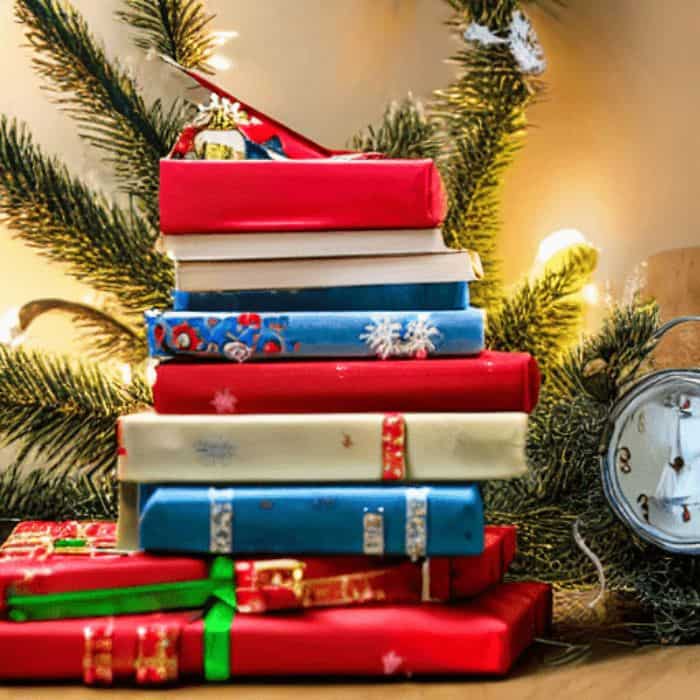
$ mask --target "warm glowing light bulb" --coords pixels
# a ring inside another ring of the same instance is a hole
[[[157,378],[157,374],[156,370],[158,363],[158,361],[150,357],[146,365],[145,372],[145,376],[147,384],[152,387],[155,385]]]
[[[24,334],[21,328],[19,313],[19,308],[13,307],[5,312],[0,319],[0,343],[14,347],[20,344],[24,338]]]
[[[536,258],[536,263],[543,264],[559,253],[570,247],[578,245],[589,245],[589,243],[581,232],[575,229],[562,229],[549,235],[542,240],[539,246]]]
[[[222,46],[232,39],[238,38],[239,34],[237,31],[229,30],[224,30],[220,31],[215,31],[211,33],[210,37],[214,45],[218,46]]]
[[[218,71],[224,71],[229,69],[233,66],[233,62],[227,57],[221,54],[214,54],[208,59],[207,63],[214,69]]]
[[[122,378],[123,382],[128,385],[132,383],[132,370],[131,366],[127,363],[120,364],[120,371]]]
[[[581,295],[584,301],[588,304],[594,306],[600,304],[600,291],[595,283],[591,283],[584,286],[581,291]]]

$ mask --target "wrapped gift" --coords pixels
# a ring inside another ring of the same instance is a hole
[[[467,282],[455,282],[403,284],[385,284],[329,287],[277,288],[262,290],[244,290],[193,292],[175,290],[173,296],[173,310],[178,311],[196,311],[205,312],[220,311],[233,312],[254,309],[259,312],[328,311],[403,311],[457,310],[467,308],[469,301],[469,286]]]
[[[376,154],[336,153],[319,145],[252,107],[238,100],[193,71],[184,71],[216,96],[195,122],[182,133],[169,156],[160,162],[160,227],[166,237],[181,234],[268,231],[272,232],[361,229],[411,229],[434,228],[440,224],[446,213],[446,199],[437,169],[432,160],[403,160],[386,158]]]
[[[78,521],[72,520],[59,522],[47,521],[25,521],[18,524],[0,546],[0,562],[5,559],[24,558],[41,559],[51,555],[90,555],[114,548],[116,540],[116,530],[114,522],[104,521]]]
[[[138,531],[140,548],[150,551],[232,554],[338,554],[407,555],[413,560],[427,556],[456,556],[478,554],[483,550],[483,505],[478,487],[472,485],[411,487],[399,486],[306,486],[217,488],[191,485],[154,485],[140,485]]]
[[[385,359],[398,357],[424,359],[430,356],[457,356],[477,354],[484,349],[484,311],[474,308],[453,311],[405,312],[290,312],[285,314],[257,312],[198,312],[150,311],[145,314],[149,347],[151,357],[166,358],[176,356],[193,357],[238,362],[287,359],[363,357]]]
[[[485,532],[483,553],[473,557],[431,558],[417,564],[401,558],[349,557],[316,557],[242,560],[232,561],[224,557],[209,559],[153,555],[141,552],[126,554],[102,552],[92,557],[51,554],[38,559],[34,557],[17,558],[0,564],[0,614],[14,621],[23,621],[140,613],[172,609],[203,608],[213,599],[235,595],[237,613],[258,613],[286,609],[377,604],[387,605],[458,600],[475,596],[500,581],[515,555],[515,527],[488,527]]]
[[[528,418],[526,413],[368,413],[215,415],[165,415],[144,412],[119,419],[119,476],[123,481],[144,482],[273,482],[472,481],[518,477],[526,472],[525,446]]]
[[[147,685],[169,683],[195,678],[218,681],[254,676],[348,675],[353,676],[406,676],[432,674],[504,674],[536,637],[546,634],[551,618],[551,593],[548,585],[536,583],[500,584],[467,603],[307,610],[302,613],[269,615],[237,615],[231,600],[217,600],[204,615],[182,612],[114,617],[99,617],[23,623],[0,622],[0,680],[82,680],[88,684],[137,683]]]
[[[535,360],[529,354],[486,351],[472,358],[436,358],[426,362],[399,359],[384,363],[359,360],[338,361],[322,360],[299,363],[281,361],[264,365],[251,363],[161,363],[157,369],[154,397],[156,411],[165,414],[253,413],[414,412],[468,412],[531,411],[537,402],[540,378]]]

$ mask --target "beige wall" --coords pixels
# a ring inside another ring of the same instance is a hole
[[[636,262],[663,248],[700,243],[696,222],[700,217],[700,198],[695,195],[699,153],[695,123],[700,113],[700,83],[697,79],[697,32],[700,27],[700,3],[693,0],[572,0],[558,22],[538,12],[533,16],[550,61],[548,98],[531,111],[533,125],[528,145],[508,177],[504,194],[504,229],[501,241],[507,279],[512,282],[528,269],[539,239],[562,226],[580,228],[602,251],[599,281],[619,289]],[[446,82],[453,70],[442,61],[456,46],[441,23],[448,16],[444,2],[432,0],[208,0],[218,29],[236,29],[241,35],[223,49],[236,65],[216,78],[235,93],[320,141],[340,147],[356,129],[377,118],[386,102],[411,90],[422,97]],[[70,121],[49,104],[29,66],[29,51],[20,48],[21,30],[12,20],[11,0],[0,0],[0,60],[3,67],[0,111],[28,120],[38,140],[96,185],[109,188],[111,181],[96,156],[77,139]],[[3,297],[0,310],[38,296],[57,295],[82,299],[87,290],[4,234],[0,238],[0,275]],[[129,42],[125,29],[111,20],[117,0],[74,0],[114,54],[118,53],[149,85],[149,93],[176,94],[183,84],[156,62],[145,62]],[[69,349],[67,338],[68,323],[47,319],[34,327],[30,344]]]

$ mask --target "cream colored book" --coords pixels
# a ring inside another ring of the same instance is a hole
[[[435,229],[409,229],[291,232],[279,232],[163,235],[163,241],[166,249],[176,261],[204,261],[260,259],[338,257],[349,256],[395,255],[420,254],[442,252],[448,250],[444,243],[441,230]]]
[[[283,482],[470,481],[517,477],[527,471],[524,452],[527,424],[526,413],[302,414],[238,415],[160,415],[153,413],[137,414],[120,419],[119,477],[121,481],[147,483],[206,482]]]
[[[430,254],[367,256],[320,258],[290,258],[270,260],[208,261],[182,261],[176,263],[176,288],[181,291],[194,292],[218,290],[234,290],[282,288],[325,287],[389,284],[455,282],[470,282],[482,278],[481,265],[477,254],[470,251],[449,250]]]

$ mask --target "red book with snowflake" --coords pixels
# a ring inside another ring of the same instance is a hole
[[[537,402],[540,378],[535,360],[529,354],[486,351],[475,357],[425,360],[280,362],[267,364],[197,363],[170,361],[158,365],[154,394],[156,412],[166,414],[338,413],[357,412],[470,412],[531,411]]]
[[[310,675],[383,676],[505,674],[534,639],[547,633],[551,618],[551,590],[545,583],[503,583],[465,603],[314,609],[269,615],[235,614],[235,598],[223,596],[205,612],[177,612],[25,622],[0,622],[0,680],[83,680],[86,684],[107,685],[117,683],[161,684],[199,678],[215,682],[253,676],[306,676]]]

